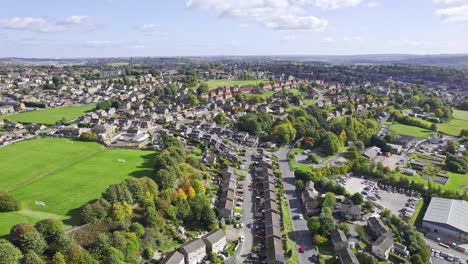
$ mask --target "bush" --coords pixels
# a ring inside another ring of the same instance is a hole
[[[19,201],[9,194],[5,192],[1,191],[0,192],[0,212],[6,212],[17,211],[21,209],[21,204]]]
[[[98,140],[98,136],[94,133],[90,132],[84,132],[80,135],[79,139],[82,141],[91,142],[96,142]]]

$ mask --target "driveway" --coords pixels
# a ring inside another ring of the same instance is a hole
[[[296,191],[294,173],[290,168],[287,159],[287,154],[291,149],[290,145],[281,149],[274,153],[278,159],[280,171],[281,171],[282,175],[284,190],[288,203],[288,207],[290,212],[290,216],[293,218],[299,214],[303,214],[302,205],[300,200]],[[306,251],[303,253],[298,253],[299,258],[299,262],[303,264],[311,263],[310,258],[315,254],[317,254],[313,248],[312,238],[308,230],[307,226],[307,222],[304,218],[304,220],[292,220],[293,227],[295,240],[297,244],[298,248],[302,246]]]

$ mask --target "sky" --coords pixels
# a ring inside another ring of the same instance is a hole
[[[468,0],[79,0],[0,0],[0,57],[58,58],[154,56],[275,55],[346,55],[369,54],[441,54],[468,53]]]

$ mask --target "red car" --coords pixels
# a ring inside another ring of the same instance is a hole
[[[304,247],[300,247],[299,250],[300,253],[304,253],[305,251]]]
[[[263,232],[257,231],[255,234],[258,236],[264,236],[265,234]]]
[[[250,187],[249,190],[252,191],[255,189],[252,187]]]

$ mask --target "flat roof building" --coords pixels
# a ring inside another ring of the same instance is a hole
[[[445,237],[459,240],[468,241],[468,201],[439,198],[433,197],[425,214],[423,220],[423,227],[424,231],[429,232],[435,235],[439,234]]]

